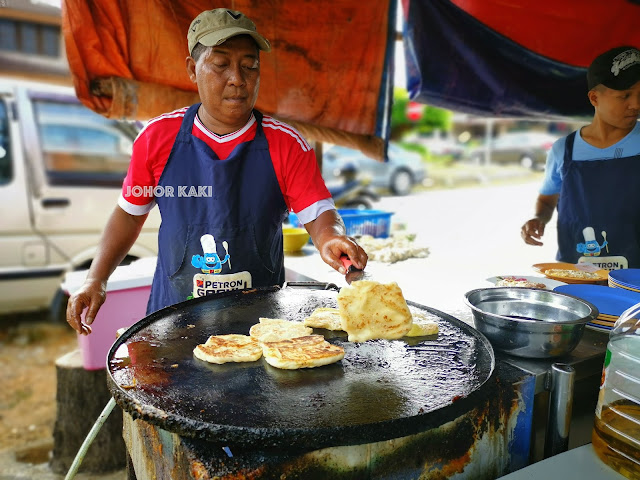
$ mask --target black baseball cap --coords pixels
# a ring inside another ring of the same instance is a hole
[[[609,50],[596,57],[588,68],[587,75],[588,88],[590,90],[600,84],[615,90],[627,90],[640,80],[640,50],[634,47],[626,46],[621,46]]]

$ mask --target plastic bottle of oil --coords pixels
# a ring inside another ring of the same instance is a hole
[[[640,321],[637,317],[640,313],[640,302],[624,312],[617,321],[611,332],[606,353],[592,436],[592,444],[596,453],[606,464],[629,479],[640,479]]]

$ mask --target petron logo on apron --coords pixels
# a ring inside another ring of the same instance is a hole
[[[171,191],[177,194],[156,197],[162,220],[158,236],[159,254],[146,313],[192,298],[233,290],[282,284],[284,280],[284,259],[281,227],[288,211],[272,164],[266,139],[261,125],[262,113],[254,111],[257,125],[255,139],[238,145],[227,159],[221,161],[205,142],[191,134],[194,119],[200,104],[195,104],[187,110],[166,165],[158,183],[164,192]]]
[[[225,252],[225,256],[222,260],[218,255],[214,237],[210,234],[204,234],[200,240],[204,254],[204,256],[194,254],[191,261],[192,266],[201,270],[202,273],[195,274],[193,278],[193,290],[192,297],[196,298],[207,295],[232,290],[243,289],[252,287],[252,278],[250,272],[245,271],[236,273],[222,274],[223,264],[227,264],[229,272],[231,269],[231,259],[229,253],[229,247],[226,241],[222,242]]]
[[[572,263],[591,264],[600,269],[610,270],[640,267],[640,196],[637,191],[637,179],[640,174],[640,155],[603,160],[581,161],[572,161],[572,154],[576,131],[566,139],[563,168],[563,182],[558,203],[558,251],[557,260]]]

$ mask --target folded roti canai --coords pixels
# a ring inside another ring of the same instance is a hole
[[[304,325],[315,328],[319,328],[331,330],[342,330],[342,322],[339,309],[327,307],[319,307],[314,310],[311,315],[304,319]]]
[[[230,362],[251,362],[260,359],[262,355],[262,348],[257,340],[247,335],[231,334],[223,335],[210,336],[204,344],[200,344],[195,347],[193,352],[195,357],[207,362],[218,364]]]
[[[252,326],[249,332],[250,336],[261,342],[273,342],[293,338],[309,335],[313,332],[312,328],[304,325],[303,323],[290,321],[282,319],[260,318],[259,323]]]
[[[373,339],[398,339],[410,332],[412,325],[412,315],[402,294],[400,287],[394,282],[386,284],[365,280],[353,281],[350,286],[343,287],[337,295],[337,300],[341,317],[343,330],[347,332],[349,342],[363,342]]]
[[[322,335],[311,335],[275,342],[265,342],[262,344],[263,350],[263,356],[267,363],[277,368],[284,369],[290,369],[313,368],[334,363],[344,358],[345,352],[342,347],[327,342]]]

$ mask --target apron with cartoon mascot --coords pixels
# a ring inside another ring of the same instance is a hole
[[[191,134],[194,120],[200,104],[195,104],[187,110],[167,163],[158,184],[161,195],[156,197],[162,219],[158,240],[159,253],[146,314],[190,298],[253,287],[280,285],[284,282],[284,259],[281,228],[287,209],[271,160],[267,142],[262,127],[262,114],[254,110],[257,128],[254,140],[238,145],[227,159],[221,161],[205,142]]]
[[[640,268],[640,193],[638,189],[640,176],[640,155],[603,160],[583,161],[572,161],[572,154],[576,131],[567,137],[564,154],[563,181],[558,204],[558,251],[557,260],[572,263],[589,263],[600,269],[613,270],[623,268]]]

